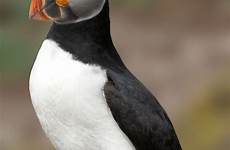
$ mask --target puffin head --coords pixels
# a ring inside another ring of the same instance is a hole
[[[30,9],[29,16],[31,19],[42,20],[51,20],[59,24],[66,24],[75,23],[90,19],[94,17],[100,13],[106,1],[107,0],[31,0],[31,4]]]

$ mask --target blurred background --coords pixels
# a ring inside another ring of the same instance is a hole
[[[121,56],[128,67],[156,96],[168,113],[175,127],[184,150],[227,150],[230,146],[230,1],[226,0],[112,0],[111,9],[112,33],[114,42]],[[49,22],[28,21],[28,14],[29,0],[12,1],[6,0],[1,0],[0,3],[0,150],[54,150],[41,128],[33,110],[28,91],[28,80],[31,67],[42,42],[50,26]]]

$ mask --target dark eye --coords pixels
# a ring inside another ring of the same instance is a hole
[[[74,20],[77,20],[78,18],[78,16],[74,14],[70,7],[68,6],[66,7],[60,7],[61,12],[61,16],[63,17],[58,18],[56,21],[60,23],[66,22],[70,22]]]
[[[45,3],[46,1],[45,6],[45,10],[48,16],[53,18],[57,18],[60,17],[61,13],[60,12],[59,6],[56,4],[55,0],[46,0]]]

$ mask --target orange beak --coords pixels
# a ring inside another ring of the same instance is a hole
[[[44,9],[44,1],[42,0],[31,0],[30,10],[29,13],[29,17],[30,19],[41,20],[49,20],[49,19],[48,15],[44,12],[43,7]]]

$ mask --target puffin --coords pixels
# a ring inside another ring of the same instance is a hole
[[[31,0],[29,18],[37,20],[52,20],[52,25],[46,37],[41,46],[31,71],[29,82],[29,89],[34,109],[42,127],[48,138],[57,150],[180,150],[182,149],[174,128],[170,120],[165,111],[150,91],[130,72],[121,59],[113,43],[110,31],[109,0]]]

